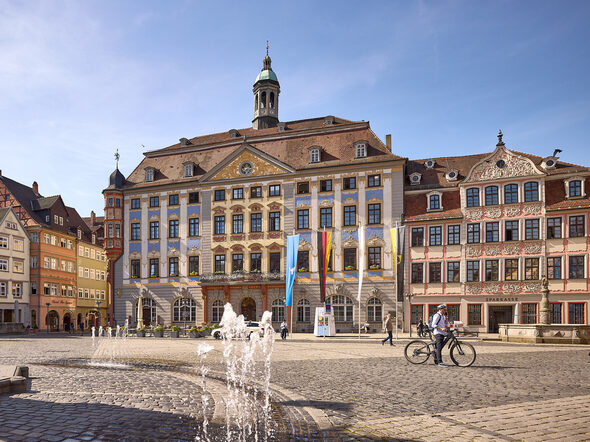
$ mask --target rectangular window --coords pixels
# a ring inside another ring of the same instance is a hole
[[[261,272],[262,268],[262,254],[260,253],[251,253],[250,256],[250,271],[253,272]]]
[[[307,209],[302,209],[297,211],[297,228],[300,229],[308,229],[309,227],[309,210]]]
[[[569,256],[569,279],[584,279],[584,256]]]
[[[19,282],[13,282],[12,285],[12,294],[14,298],[20,298],[22,297],[23,289],[23,284]],[[61,287],[66,287],[64,286],[63,286]]]
[[[2,236],[0,236],[0,248],[4,249],[8,249],[9,247],[9,241],[8,237]]]
[[[223,189],[218,189],[214,191],[214,201],[224,201],[225,199],[225,190]]]
[[[154,221],[150,222],[150,239],[158,239],[159,237],[159,221]]]
[[[214,233],[217,234],[225,234],[225,216],[221,215],[223,216],[215,216],[214,219]]]
[[[522,324],[533,324],[537,323],[537,304],[531,303],[522,303]]]
[[[499,240],[499,222],[487,222],[486,225],[486,242],[498,242]]]
[[[327,192],[332,191],[332,180],[321,180],[320,183],[320,191],[323,192]]]
[[[255,186],[250,188],[250,197],[253,198],[261,198],[262,196],[262,187],[260,186]]]
[[[423,227],[419,227],[417,228],[412,228],[412,247],[420,247],[424,246],[424,229]]]
[[[130,277],[133,278],[140,278],[141,275],[140,270],[140,260],[139,260],[133,259],[135,260],[131,260],[130,271]]]
[[[467,243],[479,243],[480,241],[480,225],[477,223],[467,224]]]
[[[237,215],[233,215],[232,232],[232,233],[236,234],[243,233],[243,217],[242,213]]]
[[[568,324],[585,324],[585,314],[584,310],[585,304],[583,303],[568,303]]]
[[[153,258],[149,260],[150,270],[149,276],[152,277],[158,277],[159,275],[159,259],[157,258]]]
[[[356,225],[356,206],[344,206],[344,226],[352,226]]]
[[[138,198],[135,198],[131,199],[131,209],[140,209],[140,199]]]
[[[171,257],[168,259],[169,265],[169,276],[174,277],[179,275],[179,258],[177,257]]]
[[[180,204],[179,203],[179,195],[177,194],[171,194],[173,195],[169,195],[169,200],[168,204],[171,206]]]
[[[281,271],[281,254],[279,253],[270,253],[269,256],[269,267],[270,273],[280,273]]]
[[[538,201],[538,183],[536,182],[529,182],[524,184],[524,200],[525,202],[529,202]]]
[[[356,187],[356,178],[354,177],[347,177],[343,179],[343,188],[344,190],[348,190],[355,189]]]
[[[369,204],[368,207],[368,224],[380,224],[381,222],[381,204]]]
[[[169,220],[169,238],[178,238],[179,236],[179,220]]]
[[[150,207],[158,207],[159,205],[159,197],[157,196],[153,196],[151,197],[150,198]]]
[[[547,260],[547,275],[548,279],[561,279],[561,261],[562,263],[561,257],[548,257]]]
[[[269,215],[269,231],[279,231],[280,229],[280,212],[270,212]]]
[[[466,201],[467,207],[475,207],[479,206],[479,189],[477,188],[471,188],[466,190]]]
[[[505,236],[504,240],[507,241],[516,241],[519,239],[518,230],[518,221],[506,221],[505,224]]]
[[[509,204],[518,203],[518,186],[515,184],[509,184],[505,186],[504,187],[504,202],[505,204]]]
[[[297,183],[297,194],[305,194],[309,193],[309,182],[301,182]]]
[[[225,255],[215,255],[215,273],[225,273],[225,259],[226,259]]]
[[[525,280],[539,280],[539,258],[525,258]]]
[[[23,252],[24,250],[24,242],[22,239],[14,238],[13,240],[14,250],[16,251]],[[62,240],[62,247],[65,247],[65,240],[66,239]]]
[[[320,211],[320,228],[327,227],[332,227],[332,208],[321,208]]]
[[[262,214],[260,213],[252,213],[251,216],[251,232],[262,232]]]
[[[441,263],[429,263],[429,283],[440,283],[441,281]]]
[[[559,217],[555,218],[547,218],[547,239],[557,239],[562,238],[562,234],[561,223],[562,219]]]
[[[569,190],[569,197],[578,197],[582,196],[581,189],[581,181],[579,180],[572,180],[574,181],[570,181],[568,186]]]
[[[367,186],[370,187],[379,187],[381,184],[380,179],[380,175],[369,175],[368,177]]]
[[[498,199],[498,187],[496,186],[489,186],[485,188],[485,204],[486,206],[499,204]]]
[[[518,259],[506,259],[505,262],[505,280],[508,281],[515,281],[519,279],[518,270]]]
[[[526,219],[525,222],[525,240],[538,240],[539,238],[539,219]]]
[[[275,196],[280,196],[280,185],[276,184],[277,185],[270,185],[269,188],[269,195],[270,197]]]
[[[344,251],[344,270],[349,270],[347,271],[356,270],[357,268],[357,259],[356,255],[357,253],[357,249],[355,248],[345,248]]]
[[[297,271],[300,272],[308,272],[310,271],[309,262],[309,251],[299,251],[297,258]]]
[[[16,273],[24,273],[24,262],[22,261],[18,261],[14,259],[13,260],[13,272]]]
[[[198,236],[199,234],[199,218],[190,218],[189,221],[189,236]]]
[[[368,267],[373,270],[382,268],[381,267],[381,247],[369,247],[368,250]]]
[[[199,274],[199,256],[189,256],[189,276],[198,276]]]
[[[232,191],[232,199],[242,199],[244,198],[243,189],[244,188],[234,188]]]
[[[482,304],[468,304],[468,325],[482,325]]]
[[[115,224],[115,236],[116,238],[120,238],[121,236],[121,228],[120,224]]]
[[[552,303],[550,304],[551,312],[551,323],[554,324],[561,324],[562,322],[562,304],[560,303]]]
[[[447,282],[453,283],[458,282],[460,282],[460,262],[456,261],[458,262],[447,262]]]
[[[569,237],[581,237],[585,236],[585,229],[584,222],[585,218],[582,214],[578,216],[569,216]]]
[[[467,261],[467,281],[470,282],[478,282],[479,280],[479,261]]]
[[[499,261],[497,260],[486,260],[485,263],[485,281],[498,281],[499,279]]]
[[[232,272],[242,272],[243,270],[243,254],[239,253],[240,254],[232,254]]]
[[[432,210],[436,210],[440,209],[440,196],[438,195],[430,195],[429,200],[429,209]]]
[[[189,195],[189,204],[192,204],[199,203],[199,193],[197,192],[190,192]]]
[[[412,263],[411,270],[411,282],[414,283],[423,283],[423,263]]]
[[[429,246],[438,246],[442,245],[442,227],[440,226],[433,226],[429,228]]]

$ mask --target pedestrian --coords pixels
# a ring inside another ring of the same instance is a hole
[[[438,312],[433,316],[432,323],[433,332],[435,337],[435,365],[442,367],[449,367],[443,363],[441,353],[445,343],[446,343],[447,329],[446,314],[447,316],[447,308],[446,304],[442,304],[437,307]]]
[[[287,320],[283,320],[280,327],[281,331],[281,336],[282,340],[285,340],[287,336],[288,328],[288,323],[285,321]]]
[[[385,319],[383,323],[383,331],[387,331],[388,335],[385,339],[382,340],[382,344],[383,346],[388,339],[390,343],[390,346],[393,346],[392,336],[393,326],[393,319],[391,314],[388,314]]]
[[[80,322],[79,325],[80,334],[83,335],[84,329],[84,327],[83,322]]]
[[[419,337],[423,337],[424,326],[423,319],[424,318],[420,317],[417,327],[417,332]]]

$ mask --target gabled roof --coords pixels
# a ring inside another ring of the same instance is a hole
[[[62,198],[58,195],[54,196],[37,198],[37,199],[33,201],[33,210],[45,210],[50,208],[57,202]]]
[[[0,223],[2,223],[7,215],[12,209],[9,207],[5,208],[0,208]]]

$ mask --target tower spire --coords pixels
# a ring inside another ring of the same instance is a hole
[[[116,162],[116,169],[118,169],[118,165],[120,157],[119,152],[118,154],[118,149],[117,147],[116,152],[114,155]]]
[[[269,54],[269,40],[265,41],[267,42],[266,47],[266,55],[268,58]]]

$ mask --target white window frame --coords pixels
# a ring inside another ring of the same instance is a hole
[[[184,177],[193,177],[194,173],[194,167],[193,163],[185,163],[184,168]]]
[[[14,298],[22,298],[23,292],[23,283],[21,282],[12,282],[12,294]]]
[[[7,236],[0,236],[0,249],[9,249],[9,237]]]
[[[7,297],[8,291],[8,282],[4,281],[0,281],[0,297]]]
[[[310,163],[319,163],[320,161],[320,149],[318,148],[314,148],[310,150]]]
[[[585,181],[583,177],[575,176],[577,177],[572,177],[564,180],[565,189],[565,193],[566,199],[576,199],[583,198],[586,196],[585,191]],[[579,196],[570,196],[570,191],[569,186],[572,181],[580,181],[581,183],[581,195]]]
[[[148,167],[146,168],[145,169],[145,182],[152,182],[154,181],[155,171],[153,167]]]
[[[367,156],[367,144],[364,142],[360,142],[355,144],[355,158],[366,158]]]
[[[443,211],[442,196],[442,192],[434,191],[433,191],[426,194],[427,200],[427,211]],[[431,206],[431,202],[430,200],[431,196],[438,196],[439,198],[439,208],[432,208]]]

